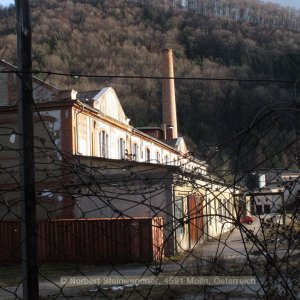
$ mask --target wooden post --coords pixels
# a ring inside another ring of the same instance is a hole
[[[17,11],[17,45],[18,89],[18,100],[19,130],[20,136],[19,141],[19,145],[22,150],[20,154],[20,186],[21,192],[20,196],[21,212],[21,243],[23,282],[23,300],[39,300],[37,251],[36,240],[36,211],[35,188],[34,159],[33,103],[32,90],[32,81],[31,34],[30,9],[28,0],[15,0]]]

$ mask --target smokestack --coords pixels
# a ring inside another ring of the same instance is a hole
[[[165,137],[168,139],[174,139],[178,137],[177,126],[176,104],[175,95],[175,88],[174,79],[162,79],[162,108],[163,122],[165,133]],[[173,61],[173,54],[172,49],[164,49],[162,53],[162,77],[169,77],[174,78]]]

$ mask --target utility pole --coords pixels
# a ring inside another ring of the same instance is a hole
[[[20,156],[20,182],[21,192],[20,196],[21,212],[21,250],[23,278],[23,300],[31,300],[39,300],[38,269],[37,249],[36,240],[36,210],[35,187],[34,160],[34,150],[33,111],[32,82],[31,33],[31,28],[29,0],[15,0],[17,12],[17,46],[18,90],[18,98],[19,102],[18,106],[19,124],[19,145],[22,150]]]

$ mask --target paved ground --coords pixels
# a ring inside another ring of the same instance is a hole
[[[199,247],[203,252],[211,255],[216,254],[216,255],[231,256],[236,256],[240,255],[244,256],[246,252],[245,247],[249,249],[249,245],[246,233],[248,230],[252,230],[255,235],[259,227],[259,222],[256,218],[252,225],[244,224],[245,229],[244,232],[236,228],[233,231],[225,233],[219,238],[211,239],[205,243],[205,245]]]

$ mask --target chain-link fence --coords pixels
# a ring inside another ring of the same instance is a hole
[[[36,230],[40,297],[50,299],[72,298],[81,299],[116,298],[123,299],[163,298],[176,299],[231,299],[276,298],[291,299],[299,296],[299,178],[299,160],[298,103],[291,102],[266,107],[257,114],[248,128],[227,142],[210,149],[205,163],[198,161],[190,154],[169,164],[136,161],[128,157],[120,160],[67,153],[61,150],[63,128],[58,132],[56,115],[48,111],[40,104],[36,104],[35,127],[35,157],[37,220]],[[18,143],[18,130],[16,126],[16,108],[6,107],[1,110],[1,220],[0,224],[1,250],[0,294],[2,299],[22,298],[21,244],[25,242],[21,238],[20,191],[24,188],[19,181],[19,157],[22,153]],[[230,168],[224,169],[222,165],[214,163],[223,155],[229,158]]]

